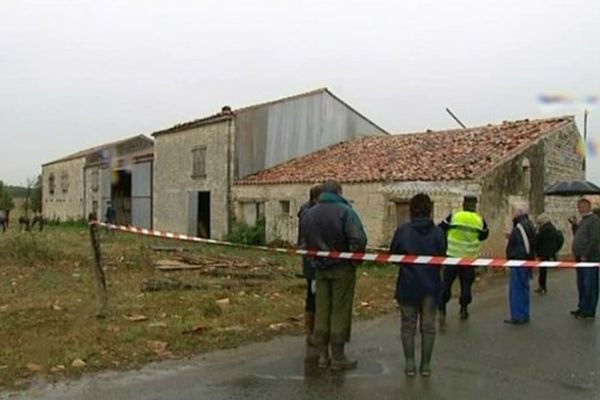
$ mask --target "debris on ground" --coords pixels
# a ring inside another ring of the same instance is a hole
[[[203,325],[198,325],[186,330],[185,330],[181,333],[186,334],[202,334],[206,332],[209,328]]]
[[[132,315],[124,315],[124,318],[129,321],[134,322],[139,322],[148,320],[148,317],[144,315],[139,314],[136,314]]]
[[[74,368],[82,368],[86,366],[87,365],[86,362],[79,358],[78,358],[74,360],[73,361],[71,365]]]
[[[174,290],[187,290],[202,289],[206,289],[209,287],[206,285],[188,284],[176,279],[149,279],[142,282],[141,292],[146,292],[167,291]]]
[[[230,299],[228,298],[221,298],[223,299],[216,300],[216,304],[221,307],[229,306],[230,304]]]
[[[279,331],[293,327],[291,326],[293,325],[287,322],[282,322],[280,323],[274,323],[269,325],[269,329],[275,331]]]
[[[167,246],[151,245],[150,248],[152,251],[159,252],[174,252],[181,253],[187,250],[182,247],[172,246]]]
[[[26,368],[31,372],[34,373],[41,372],[43,371],[43,367],[35,363],[34,363],[31,362],[26,364]]]

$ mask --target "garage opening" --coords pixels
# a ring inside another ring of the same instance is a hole
[[[117,170],[113,172],[111,188],[111,203],[116,212],[116,223],[122,225],[131,225],[131,209],[132,187],[132,175],[130,171],[126,170]]]

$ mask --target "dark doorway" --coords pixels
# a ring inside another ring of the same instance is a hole
[[[210,226],[210,192],[198,192],[198,199],[197,222],[197,236],[204,238],[210,238],[211,227]]]
[[[112,206],[116,212],[116,223],[120,225],[127,225],[131,224],[131,208],[132,186],[132,175],[130,171],[124,170],[117,170],[112,172],[111,199]]]

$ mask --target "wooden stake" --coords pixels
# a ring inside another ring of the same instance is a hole
[[[96,281],[99,303],[99,310],[97,314],[97,318],[105,318],[107,313],[108,300],[105,275],[101,261],[101,251],[100,246],[98,224],[94,223],[90,223],[90,233],[92,248],[94,255],[94,262],[92,266]]]

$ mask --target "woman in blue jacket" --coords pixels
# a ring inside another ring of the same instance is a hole
[[[405,359],[405,375],[410,376],[416,375],[415,352],[415,340],[417,321],[420,325],[421,339],[421,360],[420,371],[422,376],[427,376],[431,374],[430,364],[436,332],[435,325],[435,317],[441,294],[441,285],[440,268],[436,266],[419,264],[400,264],[399,274],[397,280],[395,296],[400,306],[401,314],[401,335]],[[427,194],[420,193],[412,198],[409,205],[410,221],[398,227],[390,246],[391,253],[396,254],[430,256],[444,256],[446,249],[446,242],[444,231],[432,221],[431,215],[433,203]]]

